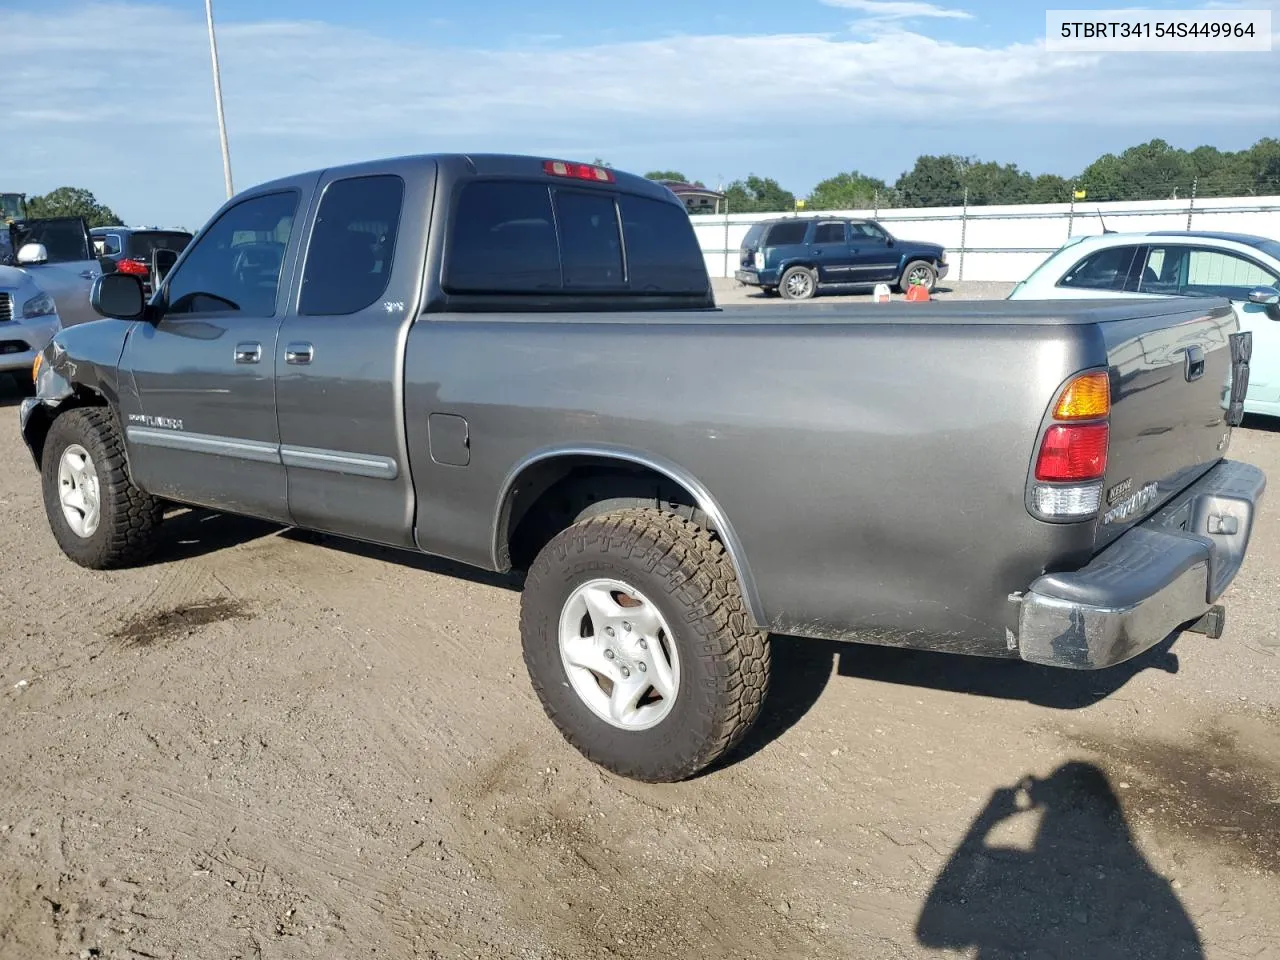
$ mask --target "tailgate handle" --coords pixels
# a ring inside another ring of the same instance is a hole
[[[1203,376],[1205,368],[1204,350],[1198,346],[1189,346],[1185,352],[1185,366],[1184,370],[1185,378],[1189,383]]]

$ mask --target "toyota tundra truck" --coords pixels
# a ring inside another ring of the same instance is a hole
[[[21,430],[39,471],[51,534],[71,561],[96,570],[139,564],[161,540],[167,504],[193,505],[524,575],[519,628],[528,674],[550,720],[585,757],[625,777],[657,782],[688,778],[730,752],[757,719],[769,684],[773,633],[1008,658],[1072,669],[1107,669],[1183,630],[1216,636],[1224,630],[1222,596],[1243,563],[1266,478],[1256,467],[1225,459],[1247,386],[1251,343],[1225,300],[748,305],[719,309],[687,213],[666,187],[601,166],[523,156],[429,155],[314,171],[252,188],[228,201],[190,243],[148,300],[136,275],[113,273],[96,280],[91,301],[102,319],[61,330],[34,363],[37,395],[21,404]]]

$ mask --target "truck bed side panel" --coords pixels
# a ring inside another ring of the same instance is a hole
[[[1094,524],[1055,525],[1033,520],[1024,507],[1024,490],[1037,432],[1054,390],[1071,372],[1106,361],[1094,327],[1057,323],[1039,325],[761,322],[726,323],[726,315],[633,314],[623,322],[585,316],[440,315],[418,321],[409,337],[406,365],[409,446],[418,503],[417,540],[427,551],[488,566],[500,490],[512,467],[539,450],[560,445],[613,444],[675,463],[709,490],[742,543],[768,627],[774,631],[906,645],[918,642],[959,651],[1002,654],[1012,614],[1005,597],[1043,573],[1045,557],[1082,564],[1092,552]],[[466,467],[435,462],[429,449],[427,423],[431,413],[466,418],[470,460]]]

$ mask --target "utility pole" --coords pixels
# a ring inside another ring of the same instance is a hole
[[[211,55],[213,83],[226,191],[228,200],[234,195],[230,158],[221,86],[219,61],[216,40],[212,7],[212,0],[205,0],[206,15]]]

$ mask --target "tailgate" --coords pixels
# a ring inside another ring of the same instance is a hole
[[[1147,517],[1205,473],[1226,454],[1231,432],[1228,411],[1233,379],[1247,381],[1247,365],[1234,364],[1232,338],[1239,326],[1229,302],[1185,298],[1161,303],[1151,315],[1099,324],[1107,350],[1112,400],[1110,443],[1094,546],[1098,550]]]

